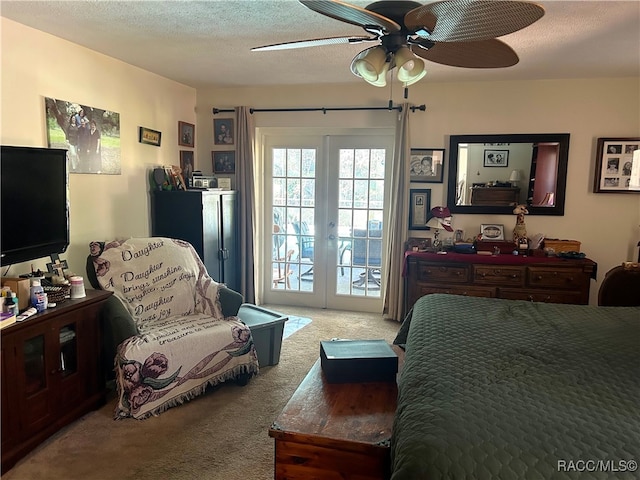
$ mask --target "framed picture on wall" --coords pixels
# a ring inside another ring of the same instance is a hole
[[[508,167],[508,162],[509,150],[502,150],[484,149],[484,167]]]
[[[640,193],[640,138],[598,138],[597,145],[596,168],[594,179],[594,193]]]
[[[424,149],[411,149],[410,162],[410,182],[435,183],[443,183],[444,158],[445,150],[428,148]]]
[[[151,145],[159,147],[161,144],[161,132],[144,127],[140,126],[139,129],[139,142],[145,144]]]
[[[430,197],[431,189],[410,189],[409,216],[409,230],[426,230],[427,217],[430,210]]]
[[[231,174],[235,173],[235,151],[213,151],[212,153],[213,173],[222,173]]]
[[[193,148],[195,140],[195,125],[180,121],[178,123],[178,128],[179,132],[178,142],[179,145]]]
[[[214,119],[214,145],[234,145],[234,128],[233,119]]]

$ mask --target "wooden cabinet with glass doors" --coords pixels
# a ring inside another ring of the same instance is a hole
[[[39,444],[62,427],[104,403],[106,390],[103,372],[99,312],[111,292],[88,290],[86,298],[64,301],[54,308],[3,329],[1,337],[2,351],[1,387],[2,391],[1,444],[3,473]]]

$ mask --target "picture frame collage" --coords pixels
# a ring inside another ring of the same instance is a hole
[[[211,151],[212,170],[215,176],[220,174],[227,175],[235,175],[236,161],[235,141],[235,126],[233,118],[220,118],[213,120],[214,145],[216,149]],[[232,178],[230,177],[218,177],[218,187],[225,189],[231,189]]]
[[[596,166],[594,177],[594,193],[640,193],[640,137],[633,137],[629,138],[598,138],[597,143]]]
[[[445,149],[435,148],[412,148],[410,151],[410,183],[443,183],[444,167]],[[431,189],[410,189],[409,194],[409,230],[427,230],[426,224],[429,218],[431,206]]]
[[[195,169],[195,152],[192,150],[179,150],[180,160],[180,171],[188,189],[189,188],[193,187],[193,176]],[[195,125],[187,122],[179,121],[178,124],[178,145],[183,147],[194,148],[195,146]]]

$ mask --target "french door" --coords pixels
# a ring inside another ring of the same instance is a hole
[[[384,207],[388,188],[383,178],[392,158],[393,133],[387,130],[382,134],[377,130],[363,134],[309,135],[266,135],[264,139],[265,175],[265,193],[264,220],[271,237],[265,242],[265,288],[263,296],[266,302],[271,303],[366,311],[380,311],[382,307],[383,271],[386,237],[382,234],[386,215]]]

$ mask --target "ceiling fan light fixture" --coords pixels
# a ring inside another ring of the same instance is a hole
[[[403,46],[398,49],[394,57],[395,64],[398,70],[397,75],[398,80],[406,84],[407,86],[417,82],[426,75],[426,70],[424,61],[413,54],[408,47]]]
[[[380,46],[376,46],[365,50],[359,53],[353,60],[351,65],[351,69],[354,74],[361,77],[368,82],[374,84],[379,81],[380,77],[385,77],[388,70],[387,54],[384,48]]]
[[[383,64],[382,70],[375,81],[370,81],[366,79],[364,80],[366,81],[370,84],[377,87],[385,87],[387,84],[387,79],[386,81],[388,70],[389,72],[389,63],[385,62],[384,66]]]

